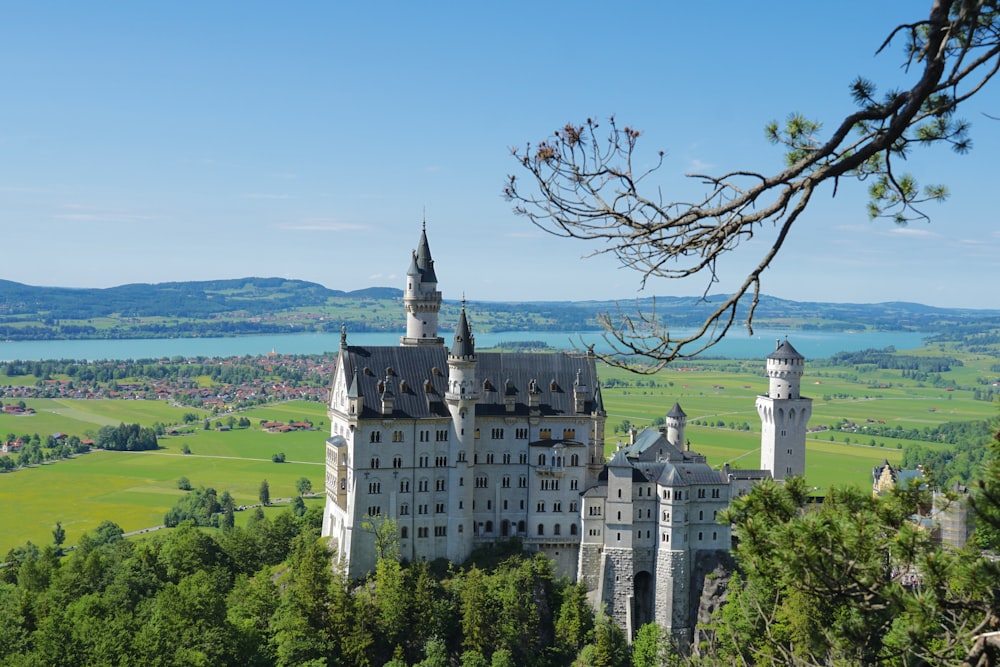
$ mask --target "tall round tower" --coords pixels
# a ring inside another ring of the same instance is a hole
[[[444,339],[437,336],[438,316],[442,301],[441,292],[437,290],[437,280],[426,234],[426,223],[424,223],[418,247],[412,254],[411,264],[407,274],[404,295],[404,306],[406,313],[406,335],[401,338],[401,345],[405,346],[444,345]]]
[[[448,368],[448,386],[444,397],[451,417],[452,431],[449,441],[449,471],[448,542],[448,558],[454,562],[461,562],[471,554],[473,543],[473,527],[471,522],[473,503],[473,485],[462,483],[473,469],[476,422],[476,405],[479,399],[477,379],[477,358],[473,339],[468,322],[463,298],[463,303],[452,346],[447,358]]]
[[[807,424],[811,413],[812,399],[800,397],[800,384],[804,369],[804,357],[786,340],[776,344],[776,350],[766,359],[766,372],[769,379],[768,394],[757,396],[756,405],[762,424],[761,447],[761,468],[770,471],[774,479],[781,481],[790,476],[801,476],[805,474],[805,440]]]
[[[666,438],[669,443],[680,450],[686,449],[684,438],[684,431],[686,423],[686,415],[677,401],[674,406],[667,414],[665,418]]]

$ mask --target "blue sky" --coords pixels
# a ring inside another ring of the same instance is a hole
[[[496,300],[630,299],[638,295],[694,295],[703,292],[704,282],[655,282],[639,293],[638,276],[607,259],[580,259],[594,248],[545,234],[514,213],[500,195],[506,176],[518,170],[509,148],[540,140],[565,123],[612,116],[645,132],[639,150],[650,161],[661,148],[668,154],[658,184],[681,199],[695,191],[683,174],[740,168],[769,172],[781,168],[781,151],[764,141],[763,126],[796,110],[831,127],[852,108],[847,85],[861,73],[887,88],[906,85],[899,47],[874,55],[892,26],[924,16],[931,1],[602,3],[334,2],[6,3],[0,10],[0,205],[6,259],[0,277],[34,285],[105,287],[128,283],[268,276],[304,279],[346,291],[375,285],[401,287],[424,215],[445,299]],[[864,187],[845,183],[834,200],[829,190],[819,193],[764,280],[763,291],[783,298],[840,302],[913,301],[942,306],[1000,308],[996,289],[1000,248],[995,199],[1000,129],[1000,93],[998,80],[961,114],[973,123],[973,152],[961,157],[939,148],[913,155],[910,166],[921,183],[945,182],[952,193],[948,203],[931,206],[932,222],[900,227],[866,218]],[[738,277],[741,258],[723,268],[722,292]]]

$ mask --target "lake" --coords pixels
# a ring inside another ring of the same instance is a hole
[[[272,351],[282,354],[319,354],[337,351],[340,343],[340,334],[317,334],[313,333],[214,338],[39,341],[22,341],[0,342],[0,361],[56,359],[97,360],[151,359],[176,357],[223,357],[267,354]],[[919,348],[927,334],[907,332],[827,332],[784,330],[758,330],[752,337],[735,329],[720,343],[706,352],[705,356],[744,359],[763,358],[775,348],[775,340],[787,337],[799,352],[809,359],[826,358],[838,352],[893,346],[901,350]],[[483,333],[475,335],[477,348],[484,349],[502,342],[541,341],[556,349],[571,349],[582,341],[595,344],[597,350],[610,350],[598,332],[569,333],[565,332],[522,332]],[[400,333],[348,333],[348,344],[378,346],[399,344]],[[441,332],[449,345],[453,333]]]

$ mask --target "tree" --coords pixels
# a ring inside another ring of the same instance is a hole
[[[944,549],[912,518],[927,501],[927,492],[917,487],[895,490],[881,498],[856,488],[830,489],[820,507],[806,510],[806,488],[801,478],[791,478],[782,486],[766,481],[734,501],[724,518],[734,523],[737,542],[736,554],[742,576],[729,583],[727,601],[716,616],[715,640],[705,647],[721,664],[796,665],[839,664],[965,664],[996,664],[969,659],[979,642],[997,641],[984,634],[1000,620],[996,581],[1000,580],[1000,565],[971,550]],[[993,461],[990,468],[997,474],[1000,461]]]
[[[188,491],[192,490],[192,486],[190,481],[187,477],[183,476],[177,480],[177,488],[184,491]]]
[[[259,487],[258,496],[259,501],[262,505],[266,506],[270,504],[270,493],[269,484],[265,478],[261,483]]]
[[[608,254],[641,273],[640,286],[658,278],[705,277],[707,290],[720,281],[716,267],[750,239],[772,234],[762,257],[692,335],[675,335],[659,320],[655,311],[606,313],[600,318],[614,352],[602,356],[612,364],[652,373],[673,359],[693,356],[719,341],[739,318],[750,328],[761,290],[761,276],[774,260],[791,230],[822,185],[832,186],[834,195],[842,178],[869,182],[869,216],[889,218],[899,224],[928,217],[920,207],[926,201],[942,201],[948,194],[943,185],[920,188],[912,175],[898,172],[897,166],[915,145],[946,144],[960,154],[970,149],[969,124],[955,116],[957,109],[991,80],[1000,65],[1000,8],[985,0],[934,0],[927,18],[896,26],[878,50],[883,51],[895,40],[903,42],[905,67],[918,70],[918,77],[909,89],[878,94],[874,83],[859,76],[850,86],[858,110],[842,119],[826,138],[821,134],[822,124],[793,113],[783,126],[774,121],[765,130],[770,141],[786,149],[785,168],[771,175],[751,168],[718,175],[691,175],[709,189],[706,197],[693,203],[665,200],[658,188],[647,184],[663,163],[663,151],[650,169],[637,167],[648,162],[636,152],[640,131],[611,119],[606,130],[593,119],[559,128],[552,137],[512,152],[526,174],[527,185],[511,174],[503,195],[537,226],[558,236],[597,242],[596,254]],[[639,370],[627,357],[638,354],[653,361]]]
[[[61,522],[57,521],[56,525],[52,532],[54,544],[57,548],[61,548],[61,545],[65,542],[66,534],[65,530],[62,526]]]
[[[304,495],[311,492],[312,488],[311,481],[305,477],[300,477],[296,482],[296,489],[300,496]]]

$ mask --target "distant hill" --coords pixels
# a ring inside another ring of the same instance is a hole
[[[36,287],[0,279],[0,315],[31,315],[55,319],[85,319],[114,316],[127,317],[172,317],[201,318],[240,311],[256,315],[291,309],[324,305],[331,299],[353,298],[393,299],[402,297],[402,290],[377,286],[351,292],[328,289],[316,283],[280,278],[247,277],[239,279],[208,281],[176,282],[153,284],[137,283],[108,288],[80,288]]]
[[[316,331],[335,332],[345,323],[353,331],[404,331],[405,325],[401,305],[402,289],[377,286],[348,292],[329,289],[316,283],[275,277],[249,277],[241,279],[124,285],[110,288],[77,288],[37,287],[0,279],[0,339],[141,338],[238,335]],[[1000,328],[1000,311],[941,308],[906,302],[863,304],[797,302],[764,295],[760,300],[754,319],[755,327],[837,331],[854,330],[915,331],[934,333]],[[468,302],[469,312],[477,331],[580,331],[597,329],[599,312],[653,312],[672,328],[697,327],[724,296],[711,296],[706,299],[695,297],[648,297],[608,301]],[[458,319],[459,301],[446,301],[442,308],[442,329]]]

